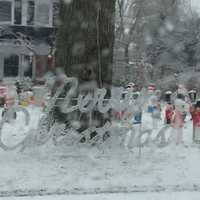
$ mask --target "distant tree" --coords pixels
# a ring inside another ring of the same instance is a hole
[[[200,16],[191,5],[191,1],[185,0],[117,0],[116,13],[116,32],[115,55],[114,82],[116,85],[125,84],[131,81],[136,83],[145,85],[146,81],[139,81],[144,79],[143,75],[146,73],[150,81],[166,86],[164,79],[169,75],[169,79],[175,73],[184,73],[185,71],[192,70],[195,66],[200,67],[200,47]],[[145,68],[143,64],[148,65],[152,65],[152,68],[148,68],[145,73]],[[145,62],[141,65],[141,61]]]

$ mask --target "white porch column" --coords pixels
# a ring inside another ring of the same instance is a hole
[[[4,55],[2,54],[0,54],[0,80],[3,80],[4,76]]]
[[[32,63],[32,80],[35,80],[36,78],[36,56],[34,53]]]
[[[49,23],[52,28],[53,26],[53,1],[51,1],[53,0],[49,1],[49,6],[50,4],[49,9]]]
[[[18,74],[20,81],[22,81],[24,76],[24,55],[18,55],[19,57],[18,73]]]
[[[27,12],[28,4],[27,0],[22,0],[22,25],[25,26],[27,25]]]

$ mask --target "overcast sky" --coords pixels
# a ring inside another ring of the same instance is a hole
[[[192,0],[192,5],[193,3],[194,8],[198,9],[200,13],[200,0]]]

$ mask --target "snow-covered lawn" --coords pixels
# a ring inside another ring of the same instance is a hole
[[[0,196],[14,195],[59,194],[78,194],[85,193],[87,194],[117,192],[141,192],[145,191],[154,192],[158,191],[163,192],[188,191],[188,192],[196,190],[200,191],[200,149],[197,145],[193,145],[191,141],[192,135],[192,123],[188,121],[184,130],[184,136],[185,146],[178,146],[170,145],[164,148],[152,147],[146,147],[142,149],[141,158],[139,156],[137,147],[131,151],[126,150],[123,146],[116,145],[111,147],[105,145],[101,145],[94,147],[82,145],[76,146],[64,144],[64,145],[55,146],[50,142],[44,146],[35,148],[28,148],[23,152],[16,151],[10,152],[0,150]],[[8,134],[10,138],[18,138],[18,132],[26,131],[23,122],[23,116],[20,116],[19,122],[12,122],[16,125],[12,127],[4,127],[4,135]],[[31,126],[33,127],[37,125],[41,112],[36,109],[30,110],[31,114]],[[119,194],[116,199],[130,199],[130,195],[126,195],[122,198]],[[96,196],[89,196],[85,199],[99,199],[98,195]],[[71,196],[71,199],[84,199],[79,196]],[[113,197],[105,194],[105,199]],[[165,197],[171,193],[164,194]],[[60,196],[58,199],[65,198]]]

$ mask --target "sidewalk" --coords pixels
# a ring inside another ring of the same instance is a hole
[[[12,197],[2,198],[2,200],[103,200],[129,200],[178,200],[176,199],[186,200],[190,199],[191,200],[199,200],[200,192],[180,192],[172,193],[168,192],[170,193],[140,193],[120,194],[100,194],[94,195],[67,195],[55,196],[57,195],[51,196],[46,196],[26,197]]]

